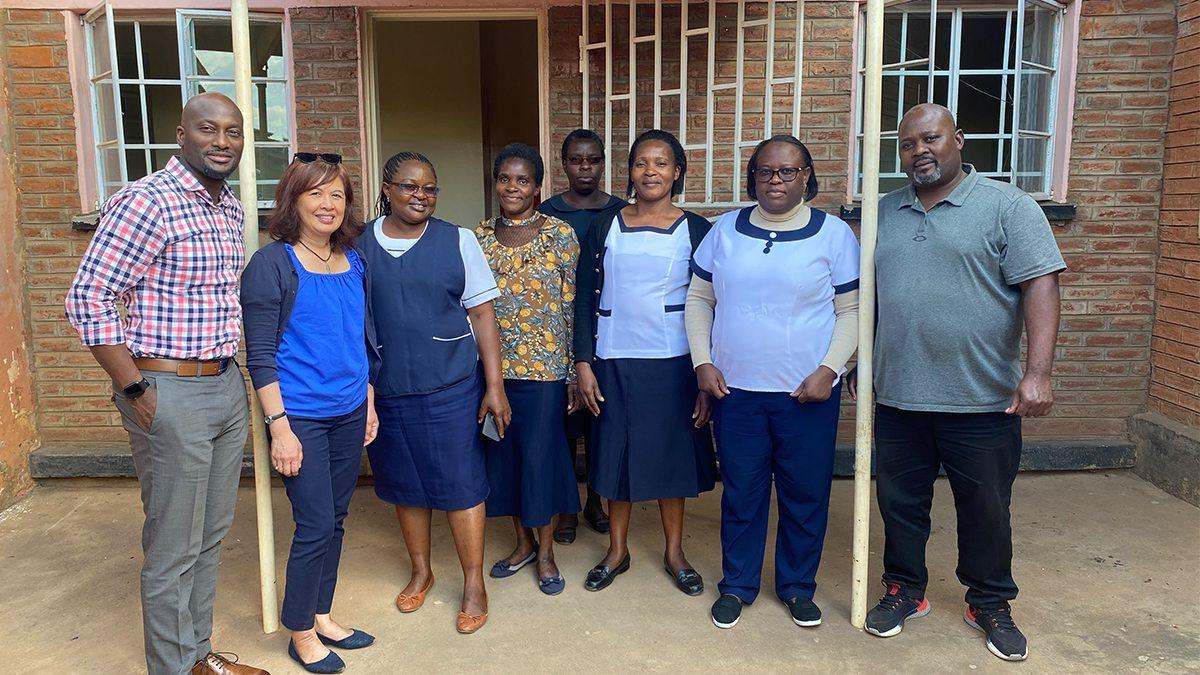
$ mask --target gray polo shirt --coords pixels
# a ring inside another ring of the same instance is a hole
[[[1019,283],[1066,268],[1043,210],[1028,194],[1013,185],[981,176],[968,164],[968,176],[944,199],[926,212],[911,185],[886,195],[880,201],[876,269],[878,317],[874,358],[875,382],[878,403],[912,411],[989,412],[1006,410],[1021,375],[1020,340],[1023,324]]]

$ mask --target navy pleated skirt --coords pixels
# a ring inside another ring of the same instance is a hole
[[[396,505],[450,511],[472,508],[487,499],[489,488],[484,463],[484,451],[477,417],[483,391],[481,375],[476,371],[472,376],[452,386],[431,393],[375,398],[375,406],[379,421],[378,436],[367,448],[377,495],[381,500]]]
[[[601,405],[601,414],[593,421],[593,443],[589,471],[589,484],[600,496],[619,501],[639,501],[668,498],[693,497],[714,488],[717,473],[713,445],[708,427],[696,429],[691,418],[699,391],[689,355],[665,359],[598,359],[591,364],[605,401]]]
[[[563,450],[566,440],[563,424],[563,413],[566,408],[566,383],[562,380],[550,382],[508,379],[504,382],[506,394],[512,410],[512,422],[500,442],[484,438],[486,468],[490,489],[486,504],[487,516],[519,516],[523,526],[536,528],[549,525],[557,513],[576,513],[581,508],[571,459]]]

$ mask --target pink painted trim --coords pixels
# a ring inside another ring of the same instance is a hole
[[[860,20],[862,12],[856,6],[852,27],[852,39],[851,48],[852,62],[850,100],[850,111],[852,119],[857,119],[858,115],[857,101],[860,94],[858,87],[858,72],[859,64],[858,60],[860,37]],[[849,204],[855,202],[857,177],[855,170],[856,162],[855,157],[857,150],[857,127],[852,123],[847,143],[847,178],[845,198],[845,203]],[[865,0],[860,0],[860,5]]]
[[[367,167],[372,163],[377,163],[380,158],[368,157],[370,147],[368,137],[366,110],[366,95],[364,83],[365,74],[364,65],[365,61],[364,44],[364,23],[367,19],[362,11],[356,9],[356,42],[358,49],[357,75],[358,81],[358,115],[360,135],[360,174],[362,182],[361,197],[363,217],[364,221],[371,216],[370,210],[373,200],[374,190],[367,186]]]
[[[95,210],[99,192],[96,169],[93,121],[90,109],[91,95],[87,64],[86,43],[80,16],[70,11],[63,11],[65,41],[74,118],[77,161],[77,172],[81,212],[86,213]]]
[[[1065,12],[1062,36],[1060,44],[1059,82],[1059,90],[1055,130],[1054,162],[1051,185],[1051,197],[1053,201],[1063,203],[1067,201],[1069,170],[1073,131],[1073,121],[1078,63],[1078,45],[1080,33],[1082,1],[1076,0],[1068,5]]]
[[[295,78],[295,71],[294,66],[291,17],[289,12],[283,11],[282,33],[284,56],[288,66],[287,92],[290,116],[289,122],[290,126],[289,139],[289,154],[293,154],[298,151],[298,119],[296,105]]]

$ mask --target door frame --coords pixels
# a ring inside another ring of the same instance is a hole
[[[369,196],[375,194],[375,189],[381,182],[381,159],[379,151],[378,71],[376,61],[376,24],[383,21],[477,21],[500,20],[532,20],[536,22],[538,38],[538,112],[539,150],[544,159],[550,157],[550,131],[548,10],[544,7],[494,9],[481,7],[446,9],[383,9],[362,11],[360,22],[360,82],[363,105],[362,141],[363,155],[364,215],[369,217],[371,205]],[[543,187],[543,194],[553,194],[552,172],[548,172]]]

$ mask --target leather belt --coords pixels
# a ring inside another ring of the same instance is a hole
[[[134,357],[134,363],[141,370],[171,373],[184,377],[197,377],[214,376],[222,374],[228,366],[230,359],[208,360],[184,360],[144,357]]]

